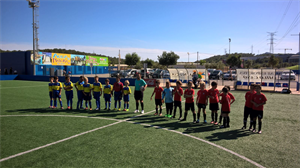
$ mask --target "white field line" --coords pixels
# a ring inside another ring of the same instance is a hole
[[[232,154],[242,159],[247,161],[260,168],[265,168],[265,167],[261,165],[250,159],[246,158],[246,157],[239,154],[228,149],[221,146],[208,141],[202,139],[191,135],[187,134],[174,130],[173,130],[166,128],[161,127],[147,124],[143,124],[132,122],[130,120],[130,123],[143,125],[144,126],[152,127],[165,130],[172,132],[189,137],[197,140],[208,144],[223,150]]]
[[[123,121],[120,121],[107,125],[97,128],[91,130],[78,134],[72,136],[55,142],[47,144],[43,146],[38,147],[27,151],[23,152],[7,157],[0,160],[0,162],[13,158],[18,157],[16,156],[21,156],[21,155],[29,153],[46,147],[57,144],[61,142],[63,142],[73,138],[75,138],[82,135],[92,132],[105,128],[110,126],[115,125],[122,122]]]
[[[46,86],[47,88],[47,85],[36,85],[32,86],[26,86],[12,87],[4,87],[0,86],[0,89],[13,89],[14,87],[14,89],[18,88],[22,88],[33,87],[37,87]]]

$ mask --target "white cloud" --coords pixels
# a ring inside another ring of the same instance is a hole
[[[163,51],[169,51],[167,50],[156,49],[136,48],[117,48],[113,47],[93,46],[71,45],[48,44],[47,44],[41,44],[39,49],[52,48],[61,48],[72,49],[85,52],[94,53],[110,56],[117,57],[120,49],[121,57],[124,58],[127,53],[131,53],[135,52],[144,60],[148,58],[152,59],[156,61],[157,60],[157,56],[162,54]],[[26,43],[2,43],[0,46],[2,50],[32,50],[32,44]],[[184,62],[188,61],[188,56],[187,52],[177,51],[173,51],[180,56],[180,57],[181,58],[177,61]],[[189,61],[196,61],[197,59],[197,54],[195,53],[190,53]],[[211,54],[201,53],[199,53],[199,58],[203,59],[212,56]]]

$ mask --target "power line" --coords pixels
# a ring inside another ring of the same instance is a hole
[[[292,0],[290,0],[288,4],[282,17],[277,27],[275,32],[278,30],[281,25],[282,22],[285,17],[288,10],[292,2]]]

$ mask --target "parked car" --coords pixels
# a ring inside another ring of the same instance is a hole
[[[117,75],[121,75],[124,71],[125,70],[118,70],[114,71],[111,71],[111,77],[117,77]]]
[[[209,75],[209,79],[218,79],[218,80],[223,78],[223,72],[220,70],[216,70],[214,71]]]
[[[289,70],[286,70],[282,72],[280,78],[282,80],[290,80],[288,79],[292,80],[295,80],[295,74],[292,70],[291,72],[291,74]]]
[[[170,75],[169,71],[165,70],[163,71],[162,72],[162,78],[165,78],[170,79]]]
[[[223,75],[223,79],[226,80],[235,80],[236,78],[236,71],[235,70],[231,70],[231,72],[230,74],[230,69],[228,72]],[[231,74],[231,76],[229,75]]]
[[[153,73],[152,78],[161,78],[161,73],[163,70],[158,69]]]
[[[141,76],[143,79],[145,74],[144,73],[146,70],[146,77],[149,78],[150,76],[150,71],[148,69],[144,70],[145,69],[141,70]]]
[[[216,70],[217,69],[207,69],[208,75],[209,76],[212,72]]]
[[[136,69],[130,69],[125,71],[124,72],[122,76],[126,78],[126,77],[130,77],[131,76],[136,74],[134,73],[133,75],[132,72],[136,72]]]
[[[152,69],[150,69],[149,71],[150,73],[151,78],[152,77],[154,72],[156,72]]]

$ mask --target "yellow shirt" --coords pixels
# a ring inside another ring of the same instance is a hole
[[[95,83],[93,84],[93,88],[94,92],[100,92],[101,88],[102,90],[102,85],[99,81],[99,83]]]
[[[52,90],[55,91],[60,91],[58,90],[62,89],[62,85],[61,82],[57,82],[59,83],[53,83],[52,86]]]
[[[63,85],[64,88],[70,86],[72,87],[70,88],[65,90],[68,91],[72,91],[73,89],[73,83],[71,81],[68,83],[64,83],[64,87]]]
[[[53,83],[50,83],[48,84],[49,88],[49,92],[52,92],[53,91],[52,87]]]
[[[80,89],[82,91],[83,90],[83,86],[84,82],[79,82],[79,81],[75,83],[75,87],[76,85],[79,91]]]
[[[90,83],[86,83],[88,84],[83,84],[83,90],[85,93],[89,93],[93,87]]]
[[[131,91],[130,87],[124,87],[123,89],[123,93],[126,94],[131,94]]]
[[[105,85],[104,88],[104,94],[111,94],[111,93],[113,89],[112,85]]]

